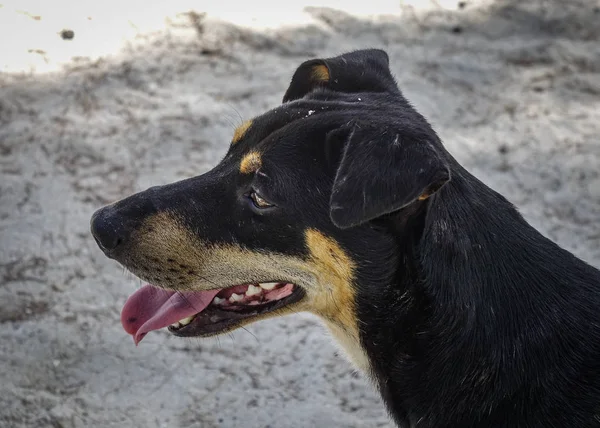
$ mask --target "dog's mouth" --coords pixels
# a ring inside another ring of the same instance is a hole
[[[234,329],[244,321],[276,310],[300,300],[305,294],[302,288],[287,282],[267,282],[233,286],[221,289],[192,292],[180,292],[163,289],[147,284],[131,296],[124,305],[121,315],[121,322],[126,332],[132,335],[136,345],[151,331],[167,327],[172,334],[182,337],[210,336]]]

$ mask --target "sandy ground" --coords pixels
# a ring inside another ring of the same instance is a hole
[[[277,7],[254,1],[252,10],[241,10],[232,2],[196,2],[193,12],[185,2],[36,2],[23,0],[0,6],[0,343],[0,427],[391,427],[385,411],[373,388],[344,361],[317,320],[305,314],[259,323],[218,340],[182,340],[162,331],[150,335],[137,349],[120,327],[119,313],[125,298],[141,284],[101,254],[88,233],[89,217],[96,208],[141,189],[205,172],[223,156],[235,126],[244,119],[277,105],[296,66],[306,58],[334,55],[357,47],[382,47],[389,52],[394,73],[407,97],[430,119],[451,152],[471,171],[508,197],[538,229],[593,265],[600,266],[600,27],[600,1],[505,0],[471,2],[368,1],[361,7],[330,1],[328,9],[293,0]],[[73,39],[62,39],[61,30],[73,30]]]

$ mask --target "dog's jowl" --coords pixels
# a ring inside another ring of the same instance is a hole
[[[122,325],[138,344],[148,332],[167,327],[173,335],[185,337],[218,335],[262,319],[306,310],[320,317],[346,352],[349,359],[376,383],[393,419],[402,427],[444,428],[495,427],[600,427],[600,273],[533,230],[509,202],[470,174],[447,152],[433,129],[403,96],[390,72],[387,53],[379,50],[360,50],[332,58],[311,60],[299,65],[279,107],[244,122],[236,131],[225,158],[206,174],[138,193],[97,211],[91,221],[92,233],[103,252],[149,284],[130,296],[122,311]]]

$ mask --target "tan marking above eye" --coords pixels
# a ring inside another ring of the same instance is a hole
[[[329,81],[330,77],[329,69],[324,65],[317,65],[312,68],[311,72],[311,76],[314,81],[325,82]]]
[[[240,163],[240,173],[244,174],[248,174],[256,172],[261,166],[262,162],[261,155],[255,151],[251,151],[245,155],[242,159]]]
[[[235,129],[234,134],[232,140],[232,144],[234,144],[240,141],[245,135],[249,129],[252,125],[252,120],[246,120],[240,125]]]

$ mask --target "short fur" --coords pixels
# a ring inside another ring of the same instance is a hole
[[[553,243],[528,224],[511,203],[470,174],[447,152],[433,129],[403,96],[390,72],[387,54],[380,50],[361,50],[335,57],[307,61],[296,70],[281,106],[253,119],[237,131],[227,156],[210,172],[178,183],[146,190],[98,211],[92,219],[92,232],[107,255],[157,286],[178,290],[201,290],[274,279],[292,281],[306,290],[305,298],[268,316],[306,310],[321,316],[352,359],[376,383],[392,417],[400,427],[453,428],[591,428],[600,426],[600,272]],[[275,206],[259,210],[247,197],[254,189]]]

